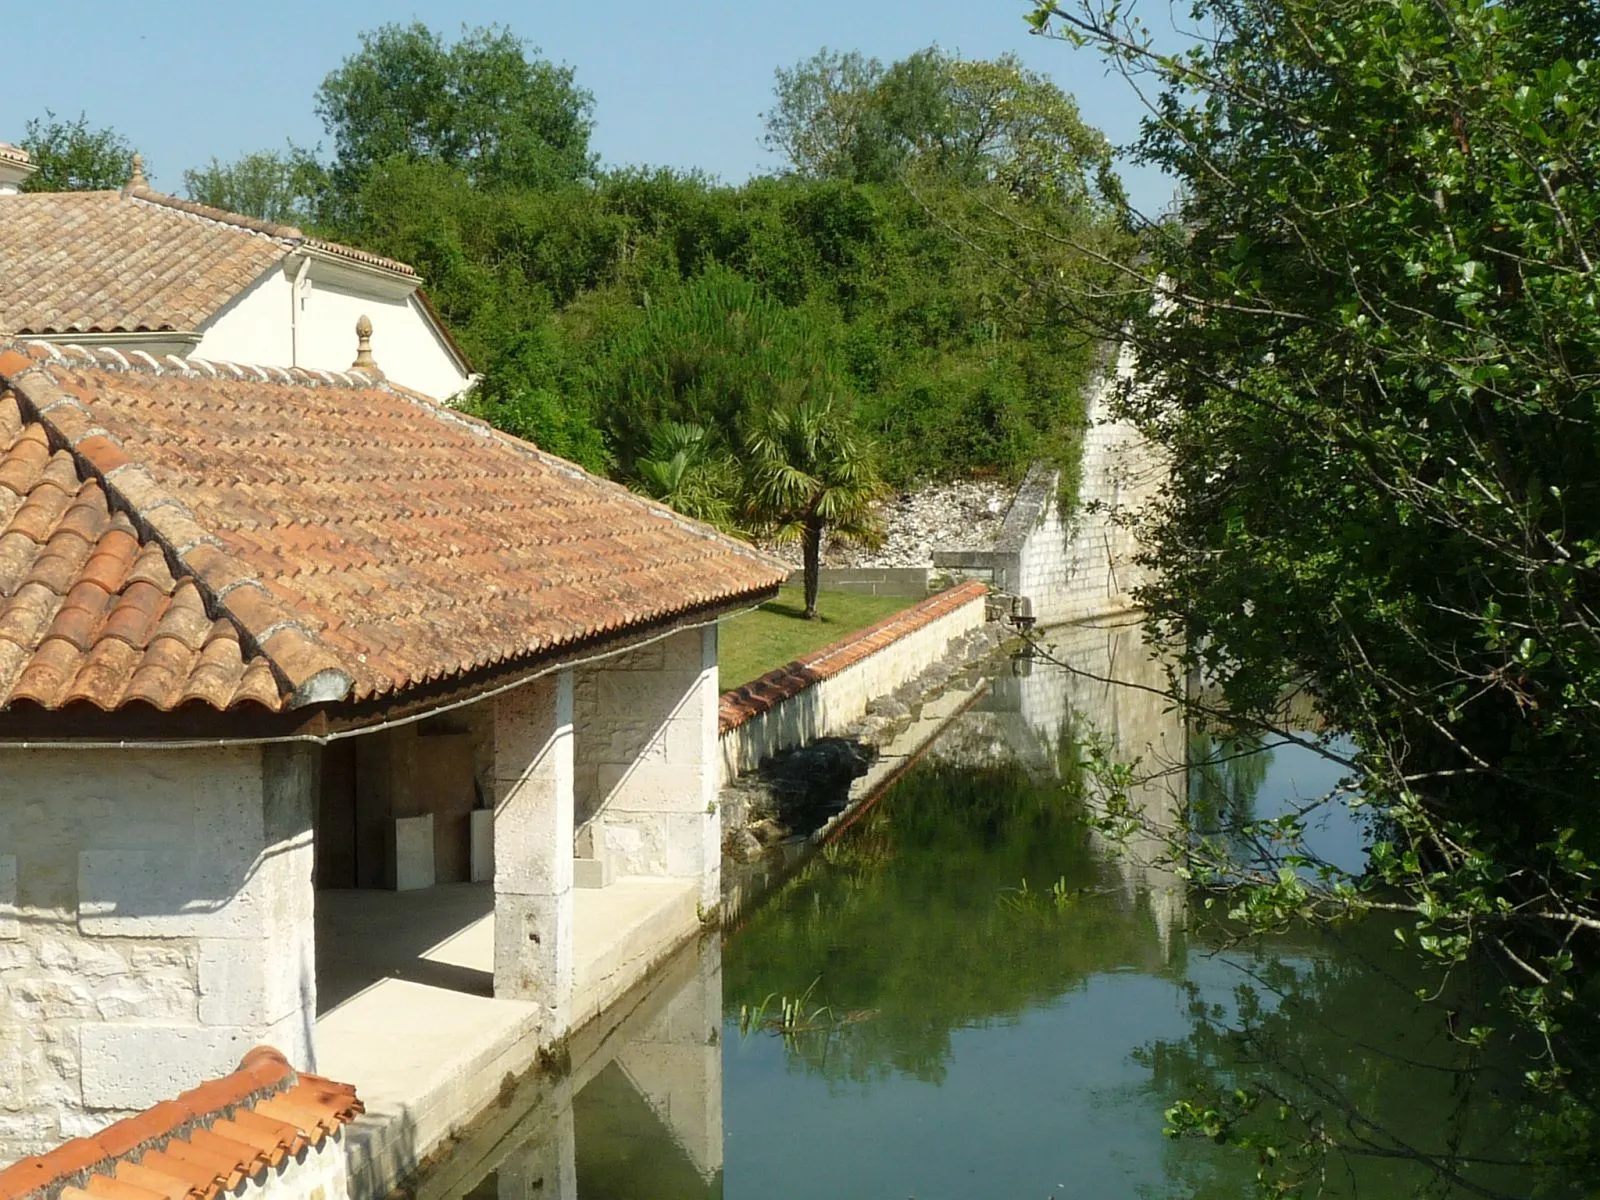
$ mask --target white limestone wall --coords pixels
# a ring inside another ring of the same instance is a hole
[[[889,694],[916,677],[943,657],[951,642],[981,626],[985,620],[986,597],[980,595],[923,625],[853,664],[728,731],[720,740],[720,782],[725,784],[775,754],[839,732],[861,718],[873,700]]]
[[[579,852],[608,860],[615,875],[699,879],[703,905],[716,903],[720,885],[720,821],[716,813],[718,680],[716,625],[676,632],[674,635],[579,671],[575,696],[577,805],[582,829],[576,842]]]
[[[1133,374],[1132,350],[1123,346],[1114,373],[1098,382],[1090,393],[1082,454],[1078,505],[1070,521],[1063,519],[1057,497],[1059,473],[1036,468],[1021,490],[1002,536],[1012,541],[996,549],[995,582],[1001,589],[1029,598],[1038,625],[1051,626],[1128,611],[1134,607],[1132,592],[1142,581],[1132,520],[1155,497],[1163,476],[1161,460],[1131,424],[1113,419],[1108,411],[1115,388]]]
[[[247,1049],[264,1042],[278,1046],[298,1066],[313,1067],[311,1037],[315,1000],[311,819],[315,760],[303,749],[220,748],[207,750],[98,752],[0,749],[0,1163],[46,1150],[232,1070]]]
[[[373,322],[373,358],[388,379],[440,400],[449,400],[468,387],[470,380],[415,296],[392,284],[376,292],[362,291],[321,276],[320,266],[302,280],[297,302],[293,279],[298,259],[293,256],[273,267],[210,320],[193,355],[203,358],[253,364],[293,366],[331,370],[348,370],[357,353],[356,322],[364,314]]]

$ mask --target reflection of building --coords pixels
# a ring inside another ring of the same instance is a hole
[[[941,738],[936,754],[966,762],[1014,760],[1038,777],[1060,777],[1068,762],[1081,760],[1092,747],[1102,750],[1109,761],[1133,765],[1126,798],[1141,819],[1140,828],[1119,848],[1104,844],[1103,835],[1094,834],[1101,850],[1116,862],[1130,901],[1146,896],[1165,948],[1183,912],[1183,889],[1167,864],[1167,846],[1159,831],[1171,826],[1184,793],[1186,738],[1182,714],[1168,695],[1166,667],[1147,650],[1135,615],[1118,620],[1057,627],[1040,635],[1041,652],[1014,660],[1011,673],[998,675],[988,696]],[[1090,778],[1087,786],[1091,802],[1104,791]]]
[[[619,1195],[606,1184],[649,1175],[652,1195],[682,1200],[721,1200],[723,1159],[722,1072],[722,948],[713,936],[680,953],[643,992],[630,995],[614,1016],[580,1032],[573,1038],[571,1072],[562,1080],[529,1079],[511,1101],[494,1111],[453,1149],[449,1158],[417,1183],[416,1200],[451,1200],[466,1195],[504,1200],[575,1200],[581,1178],[587,1190]]]

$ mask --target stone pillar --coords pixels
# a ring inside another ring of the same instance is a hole
[[[719,902],[721,829],[716,807],[718,775],[717,719],[718,715],[717,633],[715,624],[684,631],[599,665],[585,690],[592,696],[594,728],[580,730],[598,794],[597,852],[608,858],[615,875],[677,878],[698,880],[701,904],[709,909]]]
[[[495,996],[536,1002],[546,1009],[545,1033],[551,1037],[563,1032],[570,1017],[574,969],[572,867],[573,821],[573,680],[570,670],[542,678],[494,698],[493,732],[495,939]]]

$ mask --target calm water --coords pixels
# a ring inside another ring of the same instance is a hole
[[[573,1074],[491,1147],[467,1147],[428,1191],[481,1198],[857,1198],[1236,1197],[1251,1196],[1256,1162],[1243,1151],[1163,1136],[1164,1111],[1196,1088],[1268,1081],[1287,1097],[1334,1116],[1339,1140],[1379,1152],[1326,1158],[1323,1195],[1411,1197],[1428,1177],[1387,1152],[1406,1146],[1436,1155],[1456,1146],[1488,1158],[1514,1156],[1510,1079],[1519,1063],[1471,1074],[1440,1013],[1413,1000],[1422,979],[1376,923],[1331,935],[1294,932],[1251,950],[1234,950],[1147,845],[1117,854],[1091,830],[1078,763],[1086,737],[1140,763],[1134,797],[1151,814],[1167,813],[1185,791],[1213,809],[1266,816],[1336,785],[1339,772],[1308,751],[1285,746],[1186,769],[1216,747],[1189,736],[1157,696],[1132,685],[1160,683],[1129,631],[1085,631],[1062,648],[1076,665],[1126,684],[1101,683],[1036,663],[1028,674],[1005,674],[874,809],[727,937],[686,954],[609,1040],[577,1050]],[[1330,858],[1359,862],[1365,835],[1357,823],[1316,823],[1310,838]],[[775,1016],[784,997],[803,998],[798,1032],[741,1026],[741,1012]],[[1511,1195],[1529,1194],[1529,1183],[1509,1167],[1475,1166],[1470,1179]]]

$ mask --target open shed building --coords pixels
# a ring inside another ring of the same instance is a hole
[[[278,1046],[295,1066],[353,1082],[376,1121],[404,1119],[405,1154],[435,1143],[478,1087],[599,1011],[716,909],[720,850],[717,786],[717,617],[772,596],[786,569],[744,545],[374,374],[196,363],[146,354],[0,342],[0,1163],[51,1148],[227,1071],[256,1043]]]

